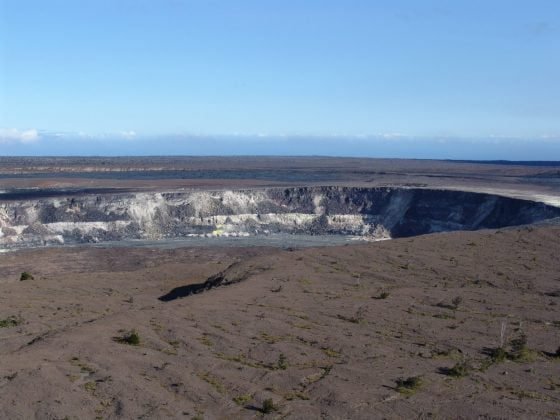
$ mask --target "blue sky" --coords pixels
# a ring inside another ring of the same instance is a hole
[[[0,154],[310,154],[382,155],[408,157],[515,159],[560,159],[560,2],[556,0],[445,0],[385,1],[357,0],[0,0]]]

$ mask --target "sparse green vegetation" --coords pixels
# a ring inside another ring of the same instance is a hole
[[[288,366],[286,357],[282,352],[279,356],[277,364],[277,368],[281,370],[286,370]]]
[[[269,344],[273,344],[279,341],[280,341],[281,337],[274,336],[269,334],[265,332],[262,332],[260,336],[263,341]]]
[[[339,314],[337,315],[338,319],[340,319],[349,322],[357,324],[361,322],[360,321],[358,318],[354,317],[349,317]]]
[[[172,347],[176,349],[180,346],[181,342],[177,340],[172,340],[167,343],[172,346]]]
[[[461,304],[463,300],[462,297],[458,296],[454,298],[453,298],[450,304],[444,302],[440,302],[435,305],[436,306],[442,308],[449,309],[454,311],[458,309],[459,305]]]
[[[305,323],[291,323],[292,326],[296,328],[304,329],[305,330],[309,330],[313,329],[313,326],[311,324]]]
[[[401,378],[397,379],[396,384],[396,390],[402,394],[410,395],[416,392],[420,388],[422,384],[422,379],[418,376],[413,376],[415,377]]]
[[[500,363],[504,361],[508,358],[508,354],[506,350],[502,347],[496,347],[498,348],[491,349],[490,352],[490,357],[494,363]]]
[[[221,394],[225,394],[225,388],[223,384],[217,378],[213,376],[208,372],[203,372],[205,373],[201,373],[197,376],[212,386],[215,390]]]
[[[297,398],[297,399],[304,400],[308,400],[310,399],[309,395],[303,392],[299,391],[293,391],[295,392],[291,392],[285,395],[285,399],[289,401],[291,401]]]
[[[313,374],[305,378],[302,382],[305,386],[307,386],[322,380],[329,375],[333,367],[332,365],[327,365],[329,366],[321,367],[321,372]]]
[[[84,385],[85,390],[91,393],[94,393],[96,390],[97,386],[96,382],[92,381],[88,382],[87,381]]]
[[[338,352],[330,348],[322,348],[323,352],[329,357],[334,357],[332,358],[340,357],[340,352]]]
[[[442,314],[434,314],[433,316],[434,318],[443,319],[452,319],[456,318],[452,315],[444,313],[440,313]]]
[[[227,329],[222,326],[218,324],[214,324],[210,325],[214,328],[215,328],[223,332],[228,332]]]
[[[525,334],[522,334],[520,337],[511,341],[511,345],[512,349],[509,355],[510,359],[515,361],[522,362],[530,362],[534,360],[536,355],[534,351],[530,350],[527,346],[527,338]]]
[[[206,334],[203,334],[203,336],[198,338],[198,341],[204,345],[209,347],[213,346],[213,344],[211,340],[210,340]]]
[[[22,272],[20,276],[20,281],[32,280],[34,279],[33,275],[27,272]]]
[[[534,361],[538,353],[528,348],[527,343],[527,338],[525,334],[521,334],[518,338],[511,340],[510,347],[511,345],[511,350],[506,350],[506,348],[502,346],[486,350],[491,360],[491,363],[500,363],[509,360],[524,363]]]
[[[458,297],[453,298],[452,303],[452,305],[455,310],[458,309],[459,305],[461,304],[463,300],[461,296],[456,296]]]
[[[121,336],[116,338],[116,341],[120,343],[134,346],[138,346],[140,343],[140,337],[137,331],[133,329],[133,330],[127,332]]]
[[[252,400],[253,396],[252,394],[244,394],[233,398],[232,400],[238,405],[243,406],[247,405],[247,404]]]
[[[457,363],[452,367],[447,369],[443,369],[443,372],[447,375],[456,378],[460,378],[468,376],[469,373],[471,369],[469,365],[466,361],[462,361]]]
[[[367,311],[366,305],[362,305],[356,312],[354,316],[350,317],[338,314],[337,317],[342,320],[357,324],[359,324],[365,321],[365,315]]]
[[[75,361],[73,358],[71,361],[72,364],[80,368],[80,372],[83,373],[92,374],[96,373],[96,370],[92,367],[80,361],[79,359],[75,358]]]
[[[277,411],[278,409],[274,402],[271,398],[270,398],[263,400],[263,403],[261,411],[266,414],[268,414]]]
[[[11,316],[0,320],[0,328],[9,328],[14,327],[20,324],[21,321],[16,317],[15,316]]]
[[[432,358],[443,358],[452,357],[458,352],[454,349],[448,349],[442,350],[438,349],[434,349],[432,353]]]

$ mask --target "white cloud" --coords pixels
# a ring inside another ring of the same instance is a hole
[[[136,137],[136,132],[132,130],[128,131],[122,131],[120,134],[123,138],[128,139],[134,139],[132,138]]]
[[[560,134],[553,134],[545,133],[540,136],[540,139],[544,141],[560,141]]]
[[[9,129],[5,128],[0,128],[0,143],[17,142],[25,144],[33,143],[39,140],[40,136],[38,130],[34,129],[24,130],[20,130],[13,128]]]
[[[43,131],[44,137],[48,137],[87,140],[96,141],[117,140],[124,139],[129,140],[133,139],[137,137],[137,132],[133,130],[124,131],[102,132],[88,132],[84,131],[68,132],[55,132],[49,133]]]

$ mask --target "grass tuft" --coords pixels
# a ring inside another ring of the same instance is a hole
[[[233,398],[232,400],[238,405],[240,406],[244,406],[246,405],[252,400],[253,396],[252,394],[244,394]]]
[[[415,377],[402,378],[396,379],[396,390],[402,394],[409,395],[413,394],[420,388],[422,384],[422,379],[418,376],[413,376]]]
[[[20,276],[20,281],[32,280],[34,279],[33,275],[27,272],[22,272]]]
[[[263,400],[263,403],[261,411],[266,414],[268,414],[274,412],[278,410],[278,408],[274,402],[271,398],[270,398]]]
[[[455,378],[462,378],[468,376],[469,373],[471,369],[469,365],[466,361],[462,361],[457,363],[452,367],[450,368],[446,368],[442,369],[442,373]]]
[[[0,320],[0,328],[9,328],[14,327],[19,325],[21,321],[16,317],[15,316],[11,316]]]
[[[287,359],[285,355],[282,353],[281,355],[280,353],[277,363],[277,368],[281,370],[286,370],[288,367]]]
[[[138,346],[140,343],[140,337],[137,331],[133,329],[120,337],[116,337],[115,340],[116,341],[122,344],[125,344],[134,346]]]

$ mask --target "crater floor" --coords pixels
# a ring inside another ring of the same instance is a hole
[[[233,248],[131,249],[65,248],[20,251],[0,256],[0,358],[0,417],[5,418],[260,418],[264,400],[273,399],[276,416],[294,418],[426,418],[557,418],[560,413],[558,352],[560,332],[559,226],[538,226],[473,232],[448,233],[351,246],[286,250],[274,248]],[[184,286],[203,284],[208,279],[221,279],[216,287],[186,296]],[[419,377],[414,389],[398,388],[397,380]],[[134,329],[139,335],[139,345],[130,345],[120,340]],[[507,356],[492,358],[501,340]],[[24,270],[34,279],[19,281]],[[462,366],[459,375],[453,377],[454,367]]]

